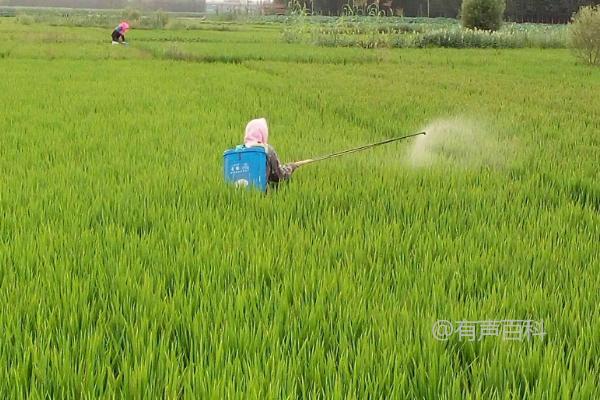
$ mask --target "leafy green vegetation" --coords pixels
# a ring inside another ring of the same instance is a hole
[[[181,397],[186,398],[600,398],[600,286],[598,240],[600,233],[600,191],[598,169],[600,154],[600,70],[575,63],[567,49],[392,49],[330,48],[281,41],[281,26],[207,24],[203,30],[133,30],[128,33],[129,46],[110,46],[110,29],[18,24],[14,18],[0,18],[0,269],[0,393],[3,398]],[[284,161],[297,160],[427,128],[426,141],[405,142],[299,169],[289,184],[267,195],[236,190],[222,181],[222,151],[240,143],[247,120],[266,115],[271,127],[270,140]],[[544,320],[547,336],[520,342],[493,336],[477,342],[435,340],[431,328],[437,320],[503,320],[508,319]]]
[[[503,17],[506,6],[506,0],[463,0],[461,7],[461,18],[463,26],[467,28],[494,31],[499,30],[503,22]]]
[[[570,27],[569,34],[569,44],[577,56],[584,61],[593,65],[600,65],[600,5],[593,7],[582,7],[573,19],[573,23]]]
[[[566,48],[566,25],[523,24],[507,23],[502,29],[495,31],[463,28],[456,19],[395,18],[383,17],[376,7],[369,16],[354,15],[351,8],[346,8],[346,14],[338,18],[314,17],[307,15],[305,9],[297,8],[287,21],[283,33],[284,40],[290,43],[309,43],[328,47],[401,48],[445,47],[452,48],[524,48],[528,47],[551,48]]]

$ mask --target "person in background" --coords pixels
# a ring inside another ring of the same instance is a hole
[[[129,29],[129,24],[126,22],[121,22],[114,30],[111,35],[112,39],[112,44],[125,44],[127,43],[124,35]]]
[[[247,125],[245,130],[244,143],[245,147],[254,147],[259,146],[264,147],[267,154],[267,158],[268,162],[267,169],[268,174],[267,179],[268,183],[273,184],[288,180],[297,167],[294,163],[282,165],[275,150],[268,142],[268,126],[265,118],[252,119]]]

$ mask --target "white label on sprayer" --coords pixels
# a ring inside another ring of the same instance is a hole
[[[247,187],[249,183],[248,180],[244,179],[240,179],[235,182],[235,186],[238,188],[243,188]]]
[[[230,169],[230,173],[234,175],[239,174],[244,174],[249,172],[250,171],[250,167],[248,163],[245,163],[241,164],[237,164],[233,165]]]

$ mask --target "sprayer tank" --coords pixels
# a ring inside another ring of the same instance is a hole
[[[267,153],[263,147],[247,147],[240,145],[235,148],[224,151],[224,176],[226,181],[234,184],[238,187],[249,187],[256,188],[264,192],[267,190]]]

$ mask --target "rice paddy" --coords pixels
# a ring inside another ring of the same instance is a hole
[[[4,398],[386,398],[581,398],[600,398],[600,172],[600,70],[579,64],[566,49],[391,49],[333,48],[285,42],[279,24],[209,24],[199,30],[131,30],[128,47],[110,45],[108,29],[18,24],[14,18],[0,18],[0,321],[0,396]],[[241,142],[246,121],[263,115],[270,123],[270,141],[284,161],[295,161],[428,128],[431,135],[298,169],[289,184],[267,195],[237,190],[223,183],[222,152]],[[511,341],[492,336],[472,341],[455,335],[442,342],[431,331],[437,321],[531,320],[544,322],[545,336]]]

